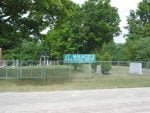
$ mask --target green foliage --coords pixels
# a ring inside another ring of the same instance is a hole
[[[150,39],[148,38],[141,38],[141,39],[133,41],[128,41],[128,43],[126,45],[126,55],[127,55],[129,59],[133,61],[133,60],[138,61],[150,61]]]
[[[4,50],[17,48],[17,47],[21,46],[24,41],[34,41],[41,40],[43,36],[42,36],[40,32],[47,27],[50,27],[51,29],[63,22],[67,15],[70,15],[72,7],[71,6],[72,2],[68,0],[21,0],[2,0],[0,3],[1,10],[0,11],[0,45],[3,49]]]
[[[82,43],[85,39],[86,43],[84,45],[86,49],[85,53],[90,53],[98,49],[98,50],[102,48],[103,43],[107,43],[113,40],[113,37],[118,34],[119,30],[119,28],[118,26],[120,21],[119,16],[117,12],[117,9],[111,6],[109,0],[96,0],[98,1],[88,0],[90,1],[86,1],[84,5],[82,6],[81,11],[82,11],[84,15],[83,18],[80,23],[81,29],[81,31],[80,31],[82,35],[80,37],[82,36]]]
[[[105,42],[103,45],[103,49],[102,47],[101,53],[108,52],[110,53],[112,61],[125,61],[129,59],[126,57],[126,53],[125,46],[124,44],[117,44],[113,42],[109,42],[109,43],[106,44]]]
[[[111,62],[110,61],[111,61],[111,57],[110,54],[108,52],[105,53],[101,56],[102,61],[104,61],[104,62],[102,62],[102,64],[101,64],[101,70],[103,74],[106,74],[106,75],[109,74],[109,71],[111,70]],[[105,62],[106,61],[106,62]],[[108,61],[108,62],[107,62]]]
[[[17,60],[15,59],[22,60],[39,60],[41,52],[40,54],[41,51],[42,53],[43,48],[42,48],[40,43],[31,42],[28,42],[24,43],[21,47],[13,49],[8,49],[10,50],[5,51],[4,55],[4,59],[8,59],[9,60],[13,59]]]
[[[67,17],[66,21],[55,28],[56,29],[51,30],[45,40],[45,43],[52,46],[53,56],[60,59],[62,58],[63,54],[68,53],[84,54],[85,53],[93,53],[96,51],[101,49],[104,42],[108,42],[112,41],[114,36],[116,36],[119,32],[119,26],[118,26],[120,21],[117,9],[111,6],[109,1],[107,0],[90,1],[92,0],[86,2],[83,6],[73,5],[72,15]]]
[[[104,43],[101,50],[96,52],[97,53],[96,56],[96,60],[99,61],[128,61],[129,59],[126,47],[124,44],[117,44],[113,42],[109,42],[111,43]],[[92,63],[92,68],[93,68],[95,72],[96,70],[97,65],[101,65],[101,62],[97,62],[93,64]],[[109,55],[105,58],[106,57],[104,57],[106,53],[108,54],[109,52]],[[109,57],[111,58],[106,58],[108,57]],[[103,64],[105,65],[105,63]],[[107,66],[107,62],[106,64]],[[108,69],[109,67],[108,65]],[[108,64],[109,65],[109,63]]]
[[[116,8],[111,6],[109,0],[92,0],[86,1],[84,5],[80,6],[75,4],[69,0],[26,0],[22,1],[18,0],[2,0],[0,3],[1,8],[0,13],[0,45],[3,49],[5,54],[5,58],[30,59],[37,59],[35,51],[37,52],[38,50],[27,42],[35,43],[35,45],[40,44],[37,42],[41,41],[42,48],[46,48],[47,53],[51,58],[56,59],[62,59],[63,54],[68,53],[93,53],[98,50],[102,48],[103,43],[112,41],[114,36],[116,36],[119,32],[119,25],[120,19]],[[41,35],[41,31],[47,27],[51,28],[47,36]]]
[[[126,36],[128,36],[130,40],[134,40],[142,38],[146,38],[144,37],[148,38],[150,35],[150,31],[149,33],[150,29],[150,2],[147,0],[143,0],[143,1],[139,3],[138,8],[136,11],[131,10],[133,11],[130,12],[130,16],[128,18],[128,24],[127,29],[129,30],[129,34]]]
[[[130,12],[130,16],[128,18],[128,27],[127,27],[129,31],[128,36],[127,34],[128,38],[126,45],[126,52],[129,60],[134,60],[149,61],[150,59],[150,45],[150,26],[150,2],[147,0],[142,0],[144,1],[140,2],[136,11],[132,11]]]
[[[31,0],[11,0],[3,0],[1,1],[0,2],[1,9],[0,12],[1,16],[0,17],[0,43],[1,47],[5,50],[9,49],[13,49],[21,45],[24,40],[33,40],[31,36],[31,35],[38,36],[40,36],[38,28],[39,28],[39,24],[34,20],[30,18],[28,17],[30,16],[24,17],[25,14],[29,15],[27,13],[31,12],[31,6],[33,5]],[[36,38],[33,39],[37,39],[37,37]]]

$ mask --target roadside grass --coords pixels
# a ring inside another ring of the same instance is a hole
[[[45,80],[39,79],[20,79],[4,80],[0,80],[0,90],[1,92],[14,91],[51,91],[76,90],[83,90],[94,89],[113,88],[124,88],[143,87],[150,87],[150,76],[139,76],[135,75],[137,76],[101,76],[97,77],[97,76],[90,78],[82,78],[77,80],[74,78],[66,80],[67,79],[49,79]]]
[[[48,91],[69,90],[81,90],[92,89],[113,88],[123,88],[144,87],[150,87],[150,78],[149,74],[137,75],[130,75],[128,72],[128,67],[124,66],[113,66],[110,72],[110,75],[106,75],[96,74],[95,72],[89,73],[90,69],[88,65],[82,66],[78,70],[74,70],[74,68],[70,66],[64,65],[65,66],[60,65],[56,65],[56,66],[43,67],[31,66],[33,67],[27,66],[23,67],[19,67],[19,71],[18,72],[18,68],[12,67],[8,67],[0,68],[0,77],[5,77],[6,72],[7,74],[8,79],[1,79],[0,82],[0,92],[15,91]],[[42,79],[42,74],[44,70],[46,73],[46,80]],[[16,73],[23,73],[18,77]],[[35,77],[34,79],[30,79],[30,77]],[[21,77],[25,79],[20,79]]]

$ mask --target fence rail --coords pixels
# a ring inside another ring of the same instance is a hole
[[[30,78],[36,78],[45,79],[49,78],[54,79],[58,78],[61,79],[84,78],[83,79],[88,77],[99,76],[107,75],[114,76],[142,75],[144,76],[146,75],[150,75],[150,62],[133,62],[138,64],[134,66],[130,66],[132,62],[128,61],[98,61],[94,63],[89,63],[91,64],[85,63],[73,64],[65,63],[62,61],[48,61],[44,62],[36,61],[29,61],[9,60],[4,60],[0,62],[3,63],[0,67],[0,79],[11,79]],[[133,68],[133,72],[130,71],[132,71],[131,68]],[[140,67],[141,69],[141,73],[138,71],[140,71]]]

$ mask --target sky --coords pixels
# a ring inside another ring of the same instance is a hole
[[[118,11],[121,19],[120,26],[122,32],[120,36],[114,38],[114,41],[117,43],[125,43],[125,38],[123,38],[123,35],[127,33],[128,31],[124,29],[124,26],[127,26],[127,16],[129,16],[130,10],[134,10],[136,9],[139,2],[143,0],[111,0],[111,2],[112,6],[116,6],[114,7],[118,8]],[[74,2],[78,4],[82,4],[87,0],[71,0]]]

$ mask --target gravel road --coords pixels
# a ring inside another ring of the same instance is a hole
[[[0,113],[150,113],[150,88],[126,88],[124,89],[106,89],[94,90],[74,91],[62,91],[42,92],[14,92],[0,93]]]

